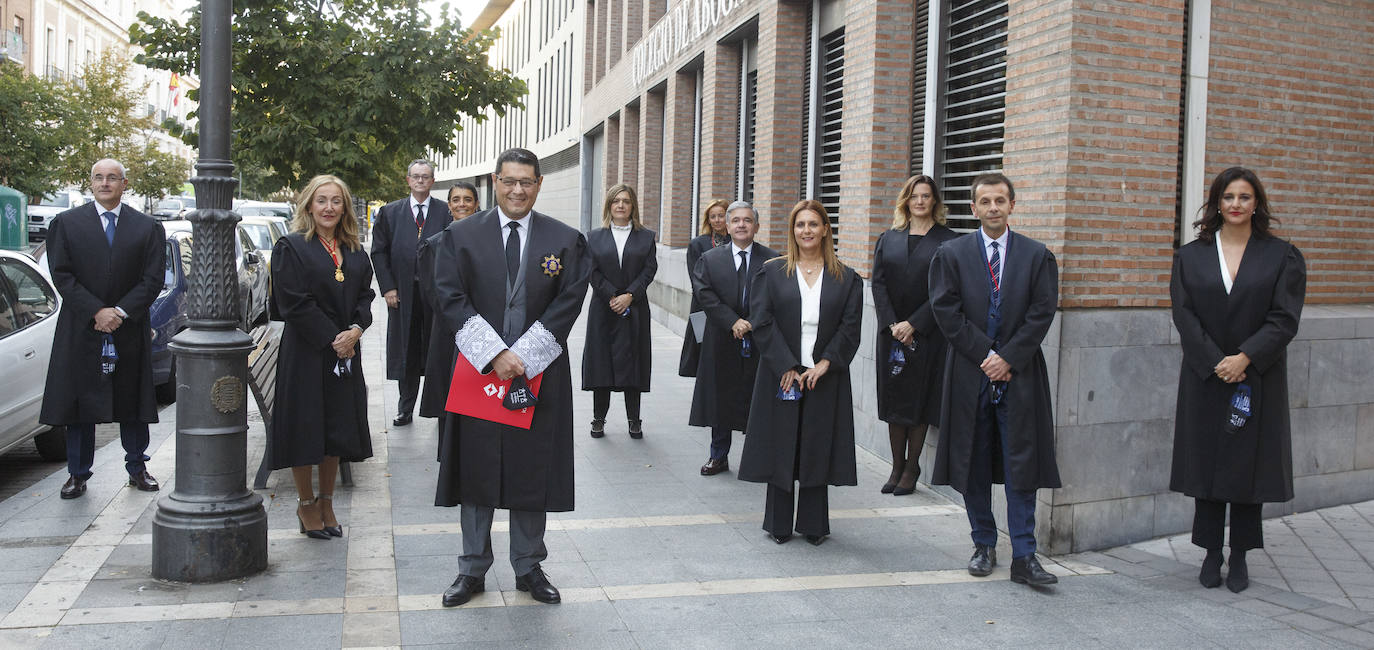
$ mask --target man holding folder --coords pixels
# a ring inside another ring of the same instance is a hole
[[[435,251],[435,306],[453,331],[458,351],[476,372],[503,383],[520,376],[529,381],[542,375],[529,428],[449,412],[441,435],[436,506],[460,506],[463,550],[459,560],[459,575],[443,596],[443,606],[460,606],[485,588],[485,574],[494,562],[489,535],[496,507],[510,510],[510,557],[518,589],[545,603],[559,603],[560,595],[539,567],[548,554],[543,541],[547,513],[573,510],[572,386],[566,339],[582,309],[588,281],[584,238],[578,231],[532,210],[542,182],[538,158],[526,149],[509,149],[500,155],[492,178],[498,206],[453,223],[439,236]],[[455,377],[453,391],[472,384]]]

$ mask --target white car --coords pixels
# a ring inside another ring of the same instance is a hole
[[[37,204],[27,206],[27,212],[29,221],[27,226],[29,241],[34,242],[40,241],[46,238],[48,228],[55,216],[73,207],[79,206],[88,201],[80,192],[72,190],[66,190],[45,194]]]
[[[5,369],[0,374],[0,454],[33,438],[41,457],[51,461],[66,460],[65,427],[50,428],[38,422],[61,298],[44,270],[27,254],[0,249],[0,368]]]

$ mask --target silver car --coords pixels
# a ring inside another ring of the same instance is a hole
[[[27,254],[0,249],[0,368],[5,369],[0,374],[0,454],[33,439],[42,458],[51,461],[66,460],[65,427],[50,428],[38,422],[60,304],[60,297],[45,270]]]

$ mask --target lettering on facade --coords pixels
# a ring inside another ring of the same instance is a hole
[[[711,30],[742,4],[743,0],[683,0],[668,10],[647,35],[637,43],[631,55],[630,80],[636,89],[647,79],[659,73],[670,61],[693,45],[698,39]]]

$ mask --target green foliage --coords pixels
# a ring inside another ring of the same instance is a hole
[[[0,139],[0,183],[33,197],[57,190],[63,185],[59,172],[62,156],[77,143],[79,132],[66,127],[73,111],[63,86],[29,74],[19,65],[0,62],[0,124],[4,125]]]
[[[147,142],[141,147],[137,147],[133,150],[117,152],[115,157],[124,162],[129,180],[129,190],[135,194],[154,198],[177,193],[188,177],[188,162],[179,156],[162,151],[153,142]]]
[[[137,117],[146,87],[137,86],[130,77],[130,61],[120,57],[109,50],[82,68],[79,82],[69,83],[65,87],[71,109],[65,128],[79,134],[73,145],[63,156],[58,178],[64,183],[88,188],[91,165],[103,157],[117,158],[128,169],[139,164],[135,158],[143,153],[142,139],[137,136],[156,127],[155,120],[150,116]]]
[[[246,0],[234,3],[232,64],[234,156],[236,164],[270,170],[270,185],[297,187],[314,174],[333,173],[347,181],[358,196],[389,197],[406,192],[403,179],[406,163],[429,152],[451,155],[462,115],[481,117],[489,106],[503,116],[508,107],[519,106],[527,86],[507,71],[492,69],[485,54],[496,35],[494,31],[472,32],[443,10],[438,25],[431,29],[428,16],[414,0]],[[189,74],[199,67],[200,18],[198,5],[185,23],[142,14],[130,30],[131,41],[145,50],[137,60],[147,66]]]

